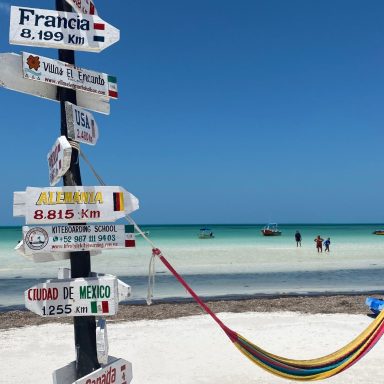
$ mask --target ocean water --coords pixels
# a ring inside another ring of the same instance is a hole
[[[142,230],[149,231],[151,240],[198,294],[204,297],[284,294],[298,294],[344,292],[377,292],[384,293],[384,236],[376,236],[371,233],[380,227],[376,225],[296,225],[281,225],[282,235],[277,237],[263,237],[260,231],[263,225],[214,225],[210,226],[215,235],[214,239],[198,239],[199,225],[188,225],[144,226]],[[41,263],[34,263],[17,254],[13,249],[21,238],[21,227],[0,227],[0,311],[23,304],[23,292],[28,288],[49,278],[55,278],[59,267],[70,267],[69,260]],[[133,300],[144,300],[147,295],[148,267],[151,255],[151,246],[139,235],[134,249],[105,251],[100,255],[92,256],[92,271],[113,274],[132,286]],[[157,259],[154,299],[166,300],[189,297],[187,292]],[[314,239],[318,234],[323,238],[331,237],[331,252],[318,254],[315,247]],[[302,247],[297,248],[294,236],[296,230],[300,230],[303,238]]]

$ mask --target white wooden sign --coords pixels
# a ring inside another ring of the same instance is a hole
[[[55,143],[47,155],[47,159],[49,171],[49,177],[50,185],[52,186],[56,185],[65,174],[68,170],[70,168],[72,152],[72,148],[65,136],[60,136]]]
[[[106,275],[97,277],[66,279],[53,279],[37,285],[30,288],[24,292],[25,305],[27,309],[43,317],[89,316],[108,316],[115,315],[118,310],[119,297],[118,290],[118,280],[116,276]]]
[[[65,260],[70,259],[71,253],[67,252],[56,252],[54,253],[50,252],[32,253],[34,254],[27,253],[25,249],[24,242],[20,241],[14,249],[18,254],[33,262],[38,263],[48,262],[53,261]],[[101,251],[97,250],[90,251],[90,256],[98,255],[101,254]]]
[[[111,76],[107,74],[84,69],[61,61],[24,52],[22,54],[23,72],[24,78],[54,85],[79,91],[92,93],[97,95],[110,97],[115,99],[118,97],[117,88],[117,80],[115,76]]]
[[[138,199],[133,195],[121,187],[115,186],[67,186],[65,187],[38,188],[32,187],[28,187],[25,192],[14,192],[13,215],[16,217],[21,216],[25,216],[26,220],[26,224],[53,224],[95,222],[112,222],[138,209],[139,207]]]
[[[99,137],[99,133],[97,124],[92,114],[78,106],[66,101],[65,105],[68,137],[73,140],[83,143],[91,145],[95,145]]]
[[[133,225],[118,225],[112,224],[88,225],[81,225],[72,224],[68,225],[59,225],[36,227],[23,226],[23,242],[26,255],[40,253],[71,252],[93,250],[116,249],[135,247],[135,237]]]
[[[108,364],[80,379],[76,379],[76,362],[74,361],[67,365],[53,372],[53,384],[127,384],[131,383],[133,377],[132,370],[132,364],[124,359],[119,359],[110,355],[108,359]]]
[[[15,6],[11,6],[9,41],[10,44],[22,45],[63,49],[99,52],[117,42],[120,37],[120,31],[97,16],[93,15],[87,15],[70,12],[64,12],[26,7]]]
[[[22,62],[22,56],[14,53],[0,53],[0,86],[4,87],[8,89],[55,101],[57,101],[57,86],[52,84],[37,82],[33,82],[23,77]],[[76,91],[77,104],[82,107],[93,111],[105,114],[110,114],[110,109],[109,98],[105,96],[101,96],[89,93]]]
[[[96,332],[96,342],[97,358],[99,363],[104,365],[108,363],[108,356],[109,348],[107,330],[107,324],[104,318],[99,318],[97,323]]]
[[[97,12],[94,3],[90,0],[66,0],[66,2],[72,6],[76,11],[80,13],[93,15],[97,14]]]

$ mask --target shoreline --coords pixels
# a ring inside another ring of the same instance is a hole
[[[245,297],[207,298],[203,299],[214,313],[228,312],[232,313],[255,312],[263,313],[274,312],[296,312],[306,314],[361,314],[373,316],[365,303],[366,296],[384,297],[382,293],[372,292],[360,293],[339,294],[329,293],[298,295],[272,295]],[[176,299],[172,301],[154,300],[152,305],[148,306],[143,301],[132,303],[120,304],[118,314],[107,318],[110,322],[127,322],[141,320],[156,320],[173,319],[190,316],[206,314],[192,299]],[[44,318],[25,309],[19,309],[0,312],[0,330],[42,325],[52,323],[72,323],[72,317],[66,318]]]

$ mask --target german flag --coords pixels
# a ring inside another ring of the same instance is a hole
[[[124,193],[122,192],[114,192],[113,195],[113,197],[114,211],[124,211]]]

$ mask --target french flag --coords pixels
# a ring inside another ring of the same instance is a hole
[[[93,28],[98,31],[104,31],[105,29],[105,24],[103,23],[94,23]],[[103,42],[105,41],[105,37],[100,35],[95,35],[93,38],[94,41],[99,42]]]

